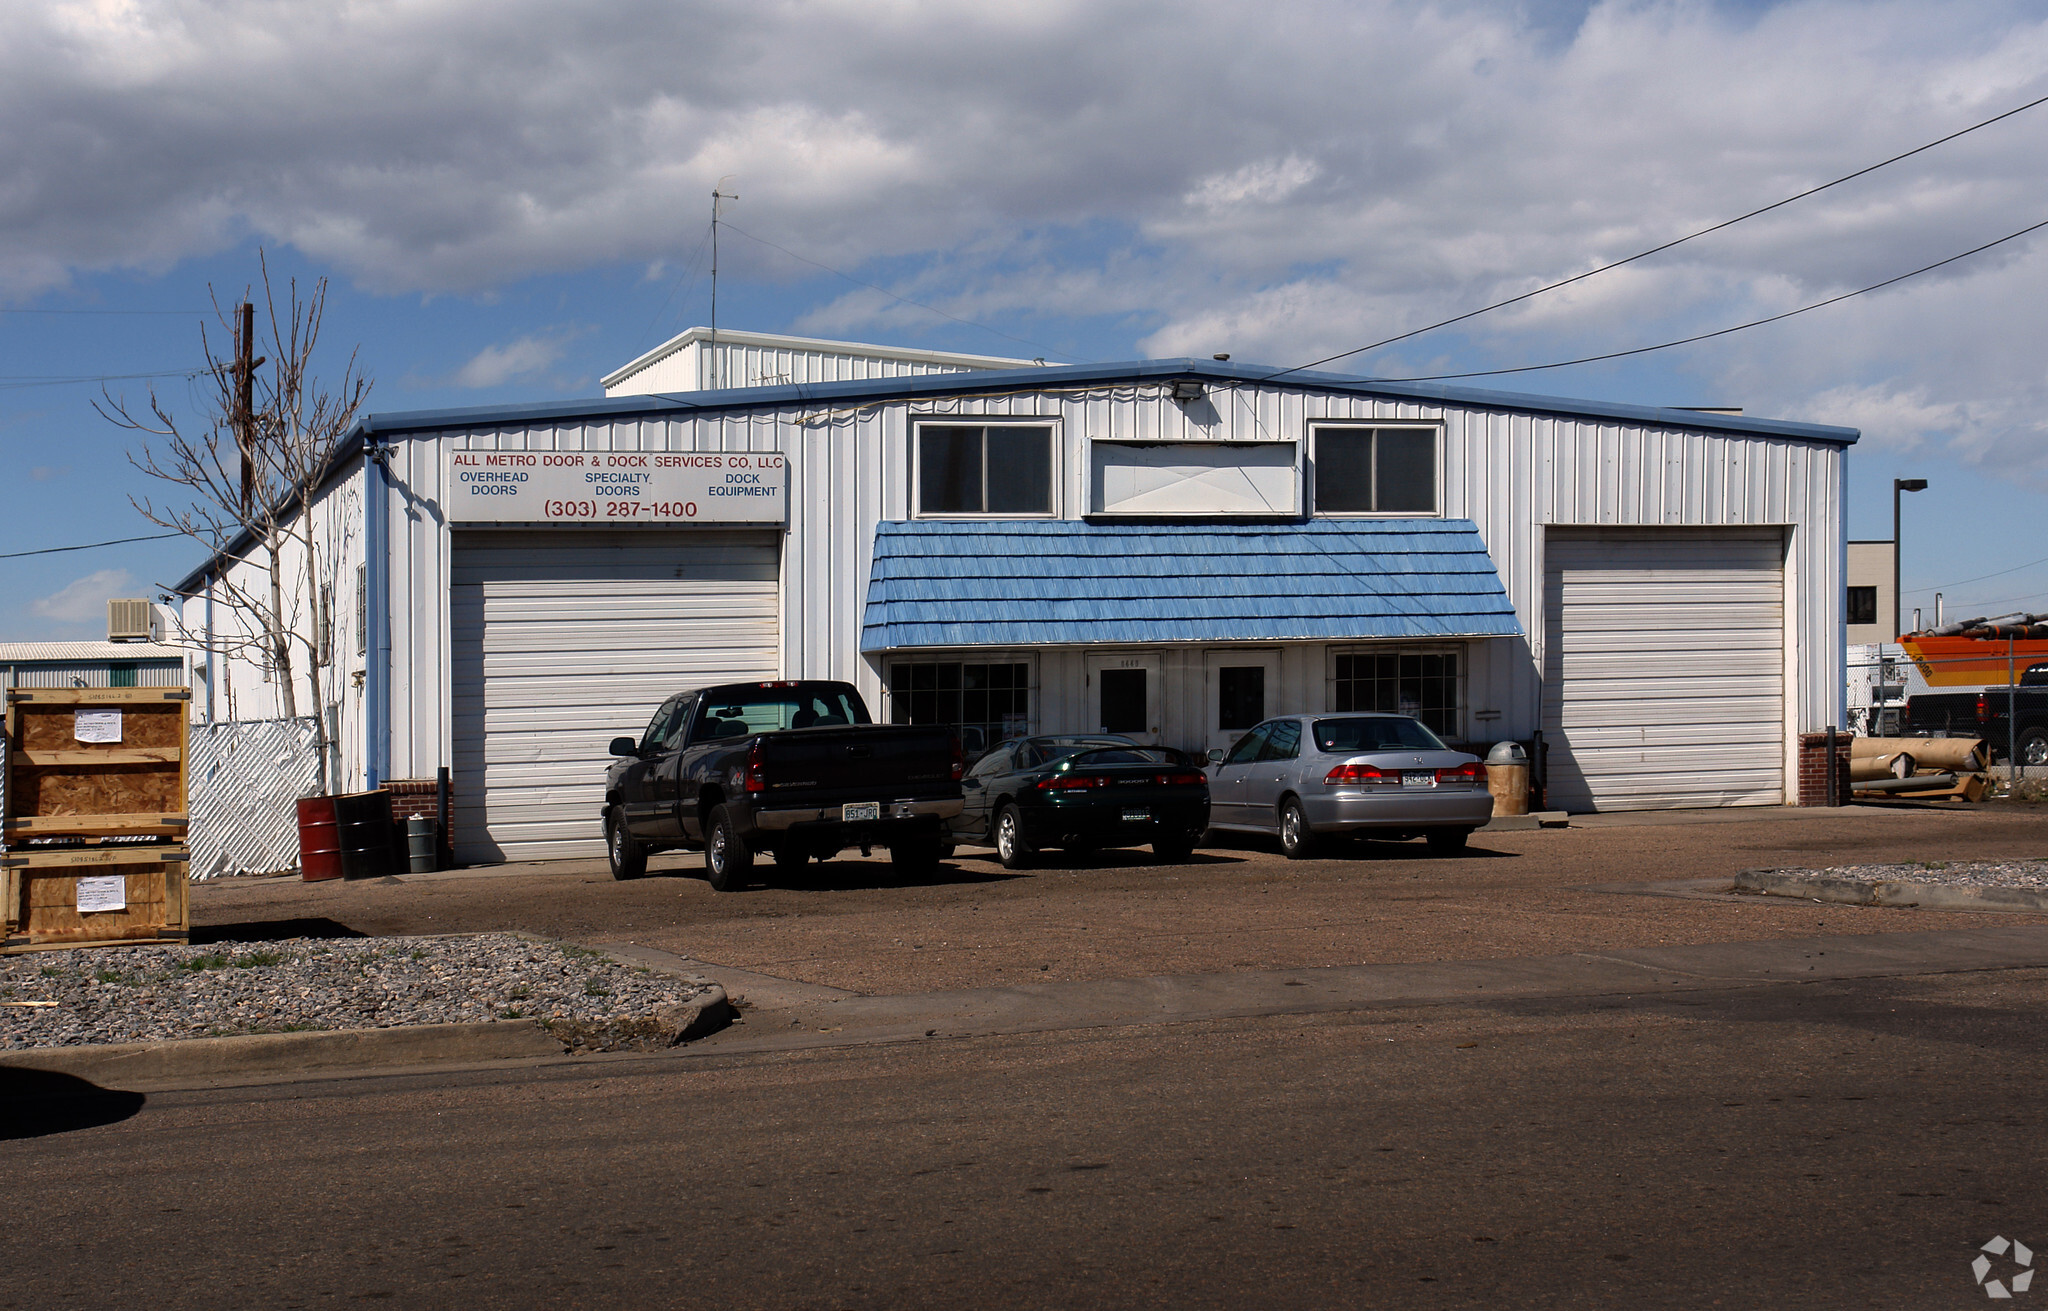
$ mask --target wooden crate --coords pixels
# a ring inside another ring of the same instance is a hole
[[[13,848],[33,838],[58,837],[95,841],[103,837],[181,837],[186,831],[189,690],[164,688],[16,689],[6,690],[7,780],[3,839]],[[118,716],[118,741],[79,741],[80,732],[94,737],[88,722],[96,718],[105,728],[109,714]]]
[[[0,857],[0,954],[43,949],[142,942],[185,941],[190,930],[187,885],[188,850],[183,845],[136,845],[65,849],[32,849]],[[80,911],[81,880],[120,879],[121,908]]]

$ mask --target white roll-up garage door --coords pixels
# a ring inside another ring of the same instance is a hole
[[[777,536],[754,532],[633,530],[476,531],[456,534],[451,575],[451,684],[455,853],[471,862],[601,855],[600,817],[608,743],[614,736],[639,736],[657,705],[674,692],[709,683],[778,677],[780,664]]]
[[[1544,727],[1549,749],[1549,804],[1573,812],[1783,803],[1784,798],[1785,708],[1783,537],[1781,529],[1552,530],[1546,536]]]

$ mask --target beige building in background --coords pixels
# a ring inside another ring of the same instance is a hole
[[[1895,543],[1889,540],[1852,540],[1847,542],[1845,615],[1846,641],[1850,645],[1889,643],[1896,639],[1892,630],[1894,598],[1894,563]],[[1910,628],[1911,615],[1902,613],[1899,620]]]

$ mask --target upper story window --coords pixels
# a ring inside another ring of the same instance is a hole
[[[1877,586],[1850,586],[1846,588],[1846,623],[1850,625],[1873,625],[1877,623]]]
[[[1439,431],[1436,427],[1327,425],[1314,427],[1314,501],[1317,514],[1394,514],[1437,515],[1440,511],[1438,468]]]
[[[1055,513],[1053,427],[1045,424],[996,424],[974,425],[923,423],[916,427],[917,512],[922,515],[992,515],[1047,516]]]

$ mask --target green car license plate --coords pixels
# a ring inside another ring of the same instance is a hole
[[[865,803],[847,803],[842,806],[842,821],[847,822],[873,821],[880,819],[880,802],[867,802]]]
[[[1122,811],[1122,822],[1144,822],[1149,821],[1151,817],[1148,809],[1138,808],[1134,809],[1128,808]]]

